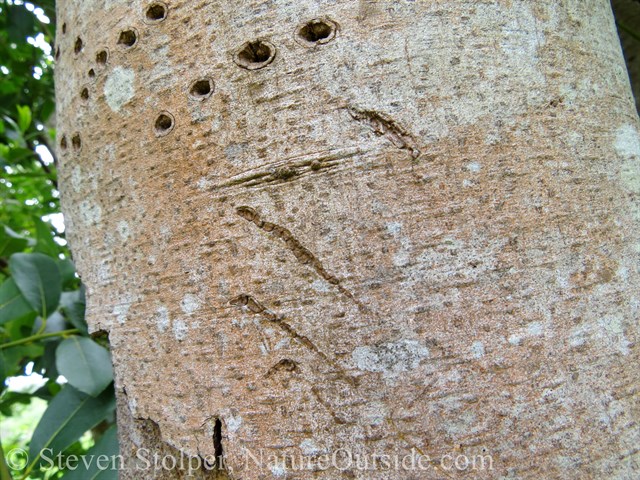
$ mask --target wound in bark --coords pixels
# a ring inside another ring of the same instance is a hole
[[[302,40],[305,44],[310,45],[324,44],[329,42],[335,38],[337,27],[336,23],[330,20],[324,19],[313,19],[300,27],[297,31],[297,37]]]
[[[79,151],[82,147],[82,141],[79,133],[75,133],[72,138],[71,142],[74,150]]]
[[[314,255],[295,238],[288,229],[271,222],[266,222],[262,220],[256,210],[247,206],[241,206],[236,209],[237,214],[246,220],[253,223],[259,228],[275,236],[284,242],[286,246],[293,254],[300,263],[312,266],[319,275],[328,282],[337,286],[340,282],[336,277],[328,273],[318,258]]]
[[[106,65],[109,55],[108,50],[104,49],[96,53],[96,63],[99,65]]]
[[[214,85],[212,80],[206,78],[195,81],[191,86],[189,92],[190,96],[194,99],[199,100],[203,100],[211,96],[214,90]]]
[[[156,136],[162,136],[166,135],[171,132],[174,126],[174,119],[172,115],[168,112],[162,112],[157,117],[154,125]]]
[[[136,43],[138,38],[137,30],[131,28],[121,32],[118,39],[117,43],[125,47],[125,48],[129,48],[133,47]]]
[[[163,3],[157,2],[152,4],[147,8],[146,13],[146,18],[148,22],[153,23],[161,22],[166,18],[167,14],[167,7]]]
[[[348,112],[354,120],[365,123],[373,130],[376,135],[383,136],[388,139],[398,148],[403,149],[408,151],[413,159],[417,159],[421,154],[416,142],[411,135],[396,122],[392,119],[383,114],[370,110],[362,110],[354,108],[347,108]]]
[[[224,454],[222,442],[222,423],[220,419],[216,419],[214,426],[213,439],[214,453],[216,461],[216,465],[219,470],[223,463],[223,454]]]
[[[74,53],[77,54],[81,52],[84,46],[83,41],[81,38],[82,37],[77,37],[75,42],[74,45]]]
[[[237,51],[235,58],[235,63],[244,69],[255,70],[263,68],[272,62],[275,57],[276,50],[274,45],[269,42],[262,40],[254,40],[256,41],[247,42]]]

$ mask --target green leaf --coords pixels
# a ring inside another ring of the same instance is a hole
[[[31,124],[32,118],[32,114],[31,110],[28,105],[21,106],[17,104],[18,120],[18,126],[21,132],[24,133],[26,132]]]
[[[7,391],[2,396],[0,400],[0,414],[8,417],[12,415],[11,408],[14,404],[18,404],[27,405],[31,402],[32,395],[29,393],[23,393],[19,392]]]
[[[56,351],[56,365],[59,373],[65,377],[70,384],[82,392],[94,396],[98,395],[113,381],[113,370],[109,352],[89,338],[77,336],[73,336],[61,342]]]
[[[85,305],[84,286],[81,286],[81,288],[75,291],[62,293],[60,303],[67,318],[71,324],[85,334],[88,334],[88,327],[85,320]]]
[[[17,286],[29,304],[39,313],[41,317],[45,318],[57,308],[61,292],[61,279],[57,264],[54,260],[40,253],[16,253],[11,256],[9,263],[10,270]]]
[[[115,398],[113,389],[107,389],[99,397],[92,397],[77,390],[70,385],[65,385],[61,391],[54,397],[37,426],[31,439],[29,453],[29,458],[32,462],[28,468],[32,468],[43,463],[42,454],[52,458],[75,442],[88,430],[92,428],[111,415],[115,407]]]
[[[58,310],[51,315],[48,318],[45,325],[45,328],[41,330],[43,322],[41,317],[37,317],[33,325],[31,335],[42,334],[46,334],[60,332],[69,328],[65,318]],[[60,340],[56,337],[39,340],[45,343]]]
[[[23,358],[23,351],[21,347],[14,347],[0,350],[0,386],[3,386],[5,378],[12,376],[18,373],[20,360]]]
[[[60,342],[60,338],[52,338],[44,341],[44,350],[43,355],[34,361],[33,371],[51,379],[56,379],[59,375],[56,366],[56,349]]]
[[[117,429],[114,424],[103,435],[94,446],[84,456],[87,460],[88,467],[81,461],[75,470],[71,471],[67,471],[64,475],[64,480],[118,480],[118,461],[119,449],[117,433]],[[101,457],[104,459],[108,458],[110,460],[98,461]]]
[[[34,250],[55,258],[56,258],[60,249],[54,240],[50,224],[43,221],[39,217],[34,217],[34,220],[37,242]]]
[[[0,325],[15,319],[20,318],[29,313],[33,312],[33,309],[25,299],[16,285],[13,278],[9,278],[0,285]]]
[[[75,274],[76,272],[74,263],[69,259],[65,258],[57,261],[59,270],[61,275],[63,287],[67,287],[77,283],[78,279]]]
[[[14,253],[23,251],[26,247],[28,243],[27,239],[20,236],[9,228],[5,226],[4,228],[0,229],[0,257],[6,257]]]

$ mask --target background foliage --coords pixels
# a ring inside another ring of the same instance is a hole
[[[84,453],[117,453],[114,419],[115,404],[111,363],[104,339],[93,339],[88,335],[84,315],[84,292],[67,248],[59,210],[56,163],[53,145],[55,140],[54,121],[53,60],[51,56],[55,30],[54,1],[44,0],[35,5],[17,0],[0,0],[0,423],[1,442],[0,457],[0,476],[1,480],[15,478],[118,478],[115,470],[100,473],[72,463],[61,469],[40,458],[38,453],[45,448],[49,459],[60,453],[62,461]],[[38,421],[37,426],[25,426],[17,420],[26,413],[27,421]],[[11,381],[27,374],[33,379],[39,373],[38,381],[22,382]]]

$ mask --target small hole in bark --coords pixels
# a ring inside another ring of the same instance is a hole
[[[94,78],[96,74],[95,75],[95,71],[92,67],[88,72],[88,76],[93,79]]]
[[[77,37],[77,38],[74,45],[74,53],[77,54],[81,52],[83,48],[84,45],[82,39],[79,37]]]
[[[221,467],[224,451],[223,453],[222,438],[222,423],[220,419],[216,419],[214,426],[213,441],[215,458],[217,467],[219,468]]]
[[[82,146],[82,143],[81,138],[79,133],[77,133],[73,135],[71,142],[74,149],[75,150],[80,150]]]
[[[271,43],[260,40],[256,40],[254,41],[245,43],[236,54],[235,62],[240,66],[247,69],[252,70],[263,68],[273,61],[276,51],[275,47]]]
[[[89,89],[86,87],[84,87],[81,91],[80,95],[81,99],[86,101],[87,100],[89,99]]]
[[[333,21],[322,19],[313,19],[298,29],[297,36],[305,42],[309,44],[323,44],[329,42],[335,37],[336,29],[336,25]]]
[[[195,99],[199,100],[203,100],[209,97],[213,92],[214,87],[213,82],[209,79],[200,79],[193,83],[190,89],[190,96]]]
[[[58,47],[56,47],[55,54],[54,56],[55,60],[59,60],[60,56],[60,48]]]
[[[138,37],[136,30],[131,28],[121,32],[118,39],[118,44],[126,47],[127,48],[131,48],[136,44]]]
[[[146,19],[151,22],[159,22],[165,19],[167,15],[167,8],[164,4],[160,3],[153,3],[147,8],[146,13]]]
[[[61,29],[62,33],[65,34],[67,30],[67,24],[65,23],[63,23]]]
[[[60,141],[60,147],[62,150],[66,150],[68,146],[66,136],[63,135]]]
[[[155,122],[155,131],[157,136],[162,136],[166,135],[173,129],[174,125],[174,120],[172,115],[167,112],[162,112],[157,118]]]
[[[96,57],[96,63],[100,65],[106,65],[109,55],[108,50],[104,49],[97,52]]]

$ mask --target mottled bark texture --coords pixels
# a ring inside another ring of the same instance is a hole
[[[229,473],[235,479],[570,478],[634,478],[639,475],[638,370],[640,191],[638,120],[610,7],[607,0],[455,1],[169,1],[165,4],[103,0],[59,0],[57,90],[61,188],[70,244],[87,291],[90,329],[109,331],[116,373],[122,453],[130,460],[122,478],[179,478],[179,473],[136,472],[132,465],[139,448],[178,449],[193,457],[216,454],[216,420]],[[406,455],[413,449],[431,457],[433,468],[418,472],[327,468],[293,472],[294,466],[247,464],[246,453],[314,458],[345,448],[356,454]],[[444,470],[438,461],[443,454],[492,455],[493,470]]]

